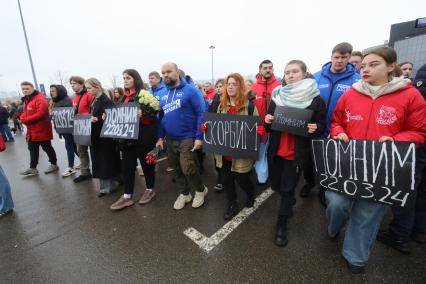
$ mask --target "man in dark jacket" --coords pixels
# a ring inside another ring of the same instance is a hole
[[[4,107],[0,101],[0,132],[6,142],[13,142],[14,140],[12,133],[10,131],[8,123],[9,115],[9,113],[5,106]]]
[[[49,112],[47,100],[43,94],[34,89],[34,87],[32,83],[25,81],[21,83],[21,88],[24,95],[23,102],[24,100],[24,105],[23,112],[20,117],[21,122],[27,126],[26,138],[28,142],[28,148],[30,152],[30,168],[20,173],[21,175],[28,176],[38,175],[37,165],[39,158],[39,147],[41,146],[43,150],[48,154],[50,165],[45,171],[45,175],[59,170],[55,151],[51,144],[51,141],[53,137],[51,122],[49,118]]]

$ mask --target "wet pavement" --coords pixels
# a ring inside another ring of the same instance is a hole
[[[354,275],[349,272],[341,255],[342,237],[335,243],[326,238],[326,224],[325,213],[316,196],[316,190],[307,198],[297,200],[294,217],[289,222],[289,245],[284,248],[276,247],[273,243],[276,214],[278,207],[278,197],[275,193],[220,243],[208,253],[202,250],[183,233],[190,226],[209,237],[226,224],[223,215],[226,204],[225,192],[217,193],[213,188],[215,181],[215,173],[212,160],[207,158],[204,180],[210,190],[206,203],[202,208],[194,209],[189,205],[177,212],[172,209],[177,193],[170,173],[166,173],[167,162],[161,162],[157,168],[156,190],[157,195],[152,203],[142,206],[137,204],[120,212],[113,212],[108,208],[119,196],[121,192],[101,198],[96,197],[98,184],[97,179],[74,185],[72,177],[62,178],[60,172],[65,169],[67,160],[64,143],[56,139],[53,143],[57,153],[61,171],[47,175],[42,172],[48,165],[46,154],[40,149],[39,176],[23,178],[17,173],[28,167],[29,155],[24,138],[17,135],[15,143],[9,144],[6,152],[0,154],[0,162],[10,180],[16,208],[14,214],[0,219],[0,283],[232,283],[426,283],[426,245],[411,244],[413,253],[405,256],[377,242],[366,273],[362,275]],[[144,188],[143,178],[137,176],[134,200],[138,200]],[[239,190],[241,208],[244,201],[244,194]],[[257,186],[257,195],[266,188]]]

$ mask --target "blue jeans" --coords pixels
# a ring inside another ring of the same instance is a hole
[[[12,198],[10,185],[8,180],[1,166],[0,167],[0,213],[2,213],[10,210],[14,208],[14,204]]]
[[[353,265],[362,266],[366,266],[377,235],[380,225],[385,213],[386,205],[360,199],[352,199],[338,193],[326,191],[325,194],[327,204],[326,215],[329,221],[328,230],[329,236],[335,236],[347,222],[347,225],[342,253],[346,260]]]
[[[68,163],[68,167],[74,167],[74,162],[75,156],[77,153],[77,148],[75,142],[74,144],[73,135],[71,134],[62,134],[63,137],[65,141],[65,146],[67,153]]]
[[[3,136],[4,140],[7,141],[14,139],[12,134],[9,128],[8,123],[0,125],[0,132]]]
[[[396,206],[392,207],[393,219],[389,226],[389,232],[398,240],[405,242],[409,241],[412,232],[426,233],[426,143],[417,151],[415,179],[416,201],[413,207],[408,207],[404,208]]]

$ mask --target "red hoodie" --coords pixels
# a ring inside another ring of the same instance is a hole
[[[380,96],[374,100],[368,95],[363,94],[352,87],[341,96],[338,101],[332,119],[330,135],[332,137],[336,136],[341,133],[346,133],[350,139],[355,139],[378,140],[383,136],[387,136],[391,137],[396,141],[407,141],[414,142],[418,145],[422,144],[426,138],[426,102],[420,93],[409,83],[400,89],[390,93]]]

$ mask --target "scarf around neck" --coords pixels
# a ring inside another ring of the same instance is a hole
[[[278,106],[284,106],[303,109],[307,108],[312,102],[314,98],[320,94],[315,79],[307,78],[292,84],[288,84],[284,86],[276,88],[272,93],[272,99],[276,104]]]
[[[394,77],[391,81],[385,84],[378,87],[377,86],[373,86],[363,80],[359,80],[359,81],[353,84],[353,88],[362,94],[370,96],[374,100],[383,95],[385,95],[396,91],[406,86],[407,84],[411,82],[409,79],[405,79],[397,77]]]

